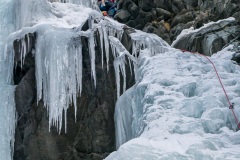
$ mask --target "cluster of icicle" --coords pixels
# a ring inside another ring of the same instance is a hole
[[[104,63],[104,51],[105,53],[107,67],[109,63],[110,45],[113,53],[117,90],[117,96],[120,97],[120,74],[122,74],[124,82],[123,85],[123,91],[126,91],[126,70],[125,72],[126,56],[129,61],[129,66],[133,63],[135,70],[137,66],[137,58],[141,49],[149,49],[153,54],[162,53],[167,49],[168,45],[160,38],[140,32],[139,37],[137,33],[132,34],[133,44],[133,54],[130,54],[121,43],[123,32],[123,27],[124,25],[114,22],[110,19],[101,17],[103,16],[94,10],[89,16],[88,22],[89,28],[87,31],[81,31],[81,27],[73,30],[50,27],[46,28],[47,32],[42,29],[35,31],[38,32],[35,54],[37,89],[37,100],[43,100],[44,104],[48,111],[49,117],[49,131],[51,126],[56,126],[60,134],[62,128],[63,116],[64,114],[65,126],[65,133],[67,129],[67,110],[69,105],[73,104],[75,109],[75,118],[76,120],[77,104],[77,97],[81,96],[82,86],[82,48],[81,37],[85,37],[88,38],[89,55],[91,62],[91,73],[94,85],[96,86],[95,55],[95,33],[98,32],[100,39],[102,58],[102,67]],[[21,59],[21,66],[24,62],[24,57],[29,50],[27,48],[29,42],[28,37],[21,38],[22,43],[20,47]]]

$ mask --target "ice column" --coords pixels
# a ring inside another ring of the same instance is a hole
[[[15,119],[15,110],[14,93],[15,87],[11,84],[12,80],[13,60],[13,56],[12,52],[7,52],[7,49],[12,46],[5,46],[5,42],[6,38],[9,34],[15,30],[15,21],[13,13],[14,9],[15,1],[7,0],[0,0],[0,17],[1,21],[0,26],[0,103],[0,140],[0,153],[1,159],[7,160],[11,160],[13,156],[14,141],[15,125],[16,120]]]

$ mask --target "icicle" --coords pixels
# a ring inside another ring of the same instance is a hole
[[[128,57],[129,66],[131,75],[132,75],[132,66],[130,58]]]
[[[106,28],[105,26],[102,27],[103,31],[103,35],[105,47],[106,60],[107,66],[107,71],[109,71],[109,42],[107,33]]]
[[[23,54],[20,55],[24,56],[22,58],[22,65],[24,65],[26,55],[27,49],[25,39],[24,37],[23,39],[21,39],[22,44],[22,48]]]
[[[79,46],[77,50],[76,49],[77,54],[76,52],[77,56],[76,63],[77,69],[76,67],[77,74],[78,90],[81,96],[82,88],[82,47],[81,40],[80,38]]]
[[[100,38],[99,36],[100,39],[101,51],[102,65],[102,70],[103,68],[103,58],[104,60],[103,53],[103,31],[101,27],[98,27],[98,31]]]
[[[67,133],[67,109],[64,109],[65,114],[64,112],[65,118],[64,116],[65,122],[65,133]]]
[[[136,61],[135,57],[131,55],[121,43],[118,39],[112,36],[109,36],[111,46],[114,59],[114,66],[116,79],[117,91],[117,95],[119,98],[120,94],[120,69],[123,77],[123,92],[125,92],[126,88],[126,77],[125,60],[125,56],[126,56],[134,62],[135,65]],[[131,63],[130,61],[129,63]]]
[[[27,35],[27,54],[29,52],[30,48],[30,38],[28,33]]]
[[[91,32],[89,38],[88,43],[89,41],[89,52],[91,63],[92,76],[94,81],[94,85],[96,88],[96,77],[95,62],[95,43],[94,32]]]
[[[119,69],[119,65],[117,60],[115,60],[114,63],[115,75],[116,79],[117,91],[117,97],[120,97],[120,76]]]
[[[43,84],[43,79],[45,79],[45,77],[43,77],[43,71],[42,71],[44,67],[43,68],[42,63],[43,65],[42,60],[43,62],[42,57],[44,57],[45,52],[42,52],[42,48],[44,48],[43,44],[44,42],[43,36],[42,36],[38,38],[36,46],[37,47],[36,50],[37,53],[42,53],[40,54],[35,54],[35,66],[36,64],[35,71],[37,87],[37,104],[38,106],[38,102],[41,100],[42,96],[42,92],[44,92],[44,96],[45,94],[45,90],[43,90],[43,85],[46,85],[44,84],[46,83]],[[43,99],[44,101],[47,99],[44,97]],[[45,106],[47,104],[44,102]]]
[[[125,63],[125,58],[124,56],[121,60],[121,71],[123,78],[123,92],[127,91],[126,90],[126,76]]]

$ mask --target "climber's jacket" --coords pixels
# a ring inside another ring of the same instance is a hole
[[[114,17],[114,16],[116,12],[116,8],[117,6],[115,2],[114,4],[114,0],[97,0],[100,2],[99,7],[105,17],[106,16]]]

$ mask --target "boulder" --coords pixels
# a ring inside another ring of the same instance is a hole
[[[222,22],[211,25],[208,26],[203,29],[200,28],[200,30],[196,32],[194,32],[182,38],[176,42],[173,46],[173,47],[190,51],[197,52],[204,54],[209,56],[218,51],[222,50],[223,47],[230,44],[232,40],[238,38],[240,33],[240,25],[235,21],[222,21]]]
[[[155,7],[154,2],[154,0],[147,0],[149,1],[143,0],[138,0],[138,4],[141,9],[142,10],[146,12],[148,12],[152,10],[152,8],[154,8]]]
[[[170,18],[171,18],[172,14],[172,13],[164,9],[160,8],[156,8],[157,15],[158,17],[163,16],[163,19],[166,20]]]
[[[114,17],[114,19],[115,19],[120,22],[122,23],[126,23],[129,19],[130,21],[131,15],[127,10],[122,10],[124,9],[120,10],[119,13],[118,11]]]

